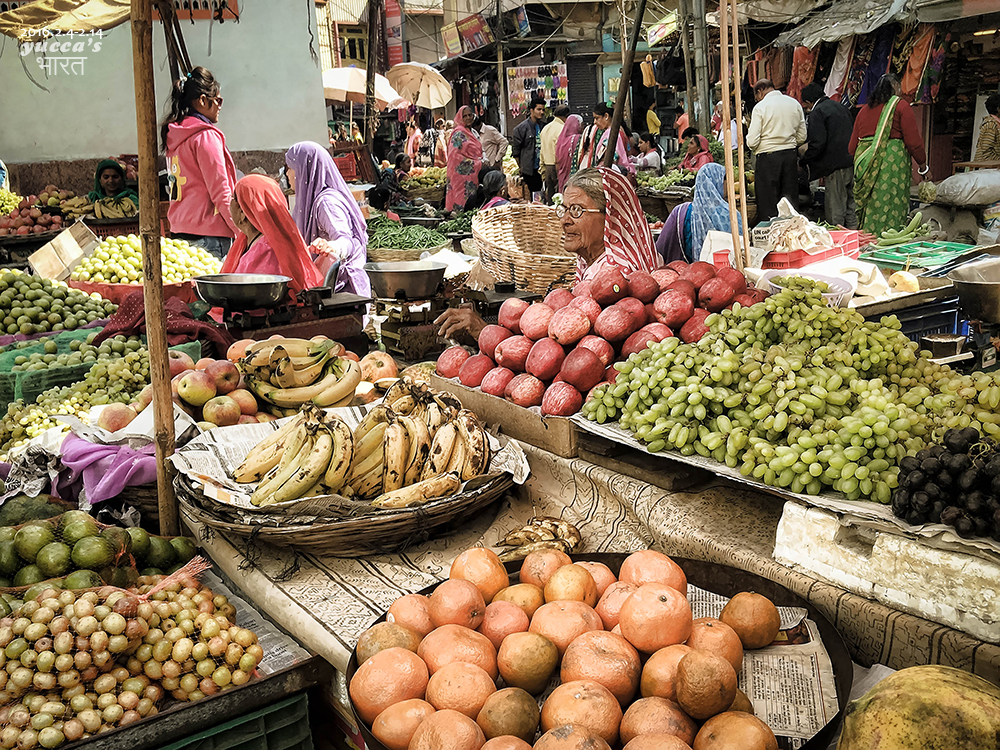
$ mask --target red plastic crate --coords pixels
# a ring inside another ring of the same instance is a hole
[[[859,251],[860,247],[860,232],[857,230],[846,230],[830,230],[829,233],[835,245],[840,245],[847,251]]]
[[[349,182],[357,179],[357,169],[356,160],[354,154],[345,154],[338,156],[334,156],[333,160],[344,179]]]
[[[854,259],[859,258],[859,248],[849,249],[840,245],[835,245],[827,251],[814,254],[809,254],[802,250],[795,251],[788,253],[770,253],[763,259],[762,268],[766,270],[773,269],[800,268],[810,264],[837,257],[844,256]],[[728,250],[714,253],[713,264],[717,269],[730,266]]]

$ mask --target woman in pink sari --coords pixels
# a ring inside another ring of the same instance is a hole
[[[605,155],[609,148],[610,127],[613,113],[611,108],[606,103],[600,102],[594,108],[593,113],[594,123],[587,131],[582,138],[579,158],[579,169],[603,166]],[[626,145],[626,138],[624,129],[619,131],[617,141],[614,148],[613,167],[626,174],[635,174],[635,168],[629,161]]]
[[[413,164],[416,164],[422,137],[422,131],[418,127],[414,120],[409,120],[406,125],[407,139],[406,139],[404,152],[409,156]]]
[[[582,117],[574,114],[567,118],[556,144],[556,160],[558,179],[558,190],[561,192],[570,176],[576,172],[578,168],[577,160],[583,122]]]
[[[454,130],[449,140],[447,159],[447,173],[448,185],[446,203],[446,211],[463,210],[467,200],[475,194],[479,183],[479,172],[481,167],[483,152],[481,143],[471,127],[475,119],[473,111],[467,106],[462,106],[457,113]]]

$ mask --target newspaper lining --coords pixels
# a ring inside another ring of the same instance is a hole
[[[236,516],[240,522],[254,524],[282,524],[293,518],[298,525],[339,517],[359,511],[359,503],[337,495],[319,496],[269,505],[263,509],[251,504],[250,495],[257,484],[239,484],[232,479],[233,470],[241,463],[251,449],[272,432],[296,417],[289,418],[253,425],[238,425],[226,428],[224,432],[211,430],[196,437],[169,459],[180,474],[184,475],[203,496],[207,505],[217,505],[219,511]],[[523,484],[529,473],[528,462],[520,446],[513,440],[502,441],[488,434],[492,454],[489,474],[509,472],[517,484]],[[327,411],[341,418],[353,430],[371,407],[332,408]],[[370,512],[371,506],[366,503],[363,507]]]

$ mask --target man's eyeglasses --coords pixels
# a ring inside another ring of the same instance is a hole
[[[604,213],[601,209],[585,208],[578,204],[567,205],[561,204],[556,207],[556,216],[561,220],[567,213],[575,220],[580,219],[584,213]]]

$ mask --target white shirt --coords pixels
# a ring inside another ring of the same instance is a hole
[[[480,139],[483,150],[483,163],[490,166],[494,165],[501,161],[506,154],[508,143],[507,139],[494,127],[483,123],[480,133]]]
[[[773,89],[753,109],[750,127],[746,140],[747,145],[758,155],[792,149],[806,142],[807,133],[803,110],[798,101]]]

